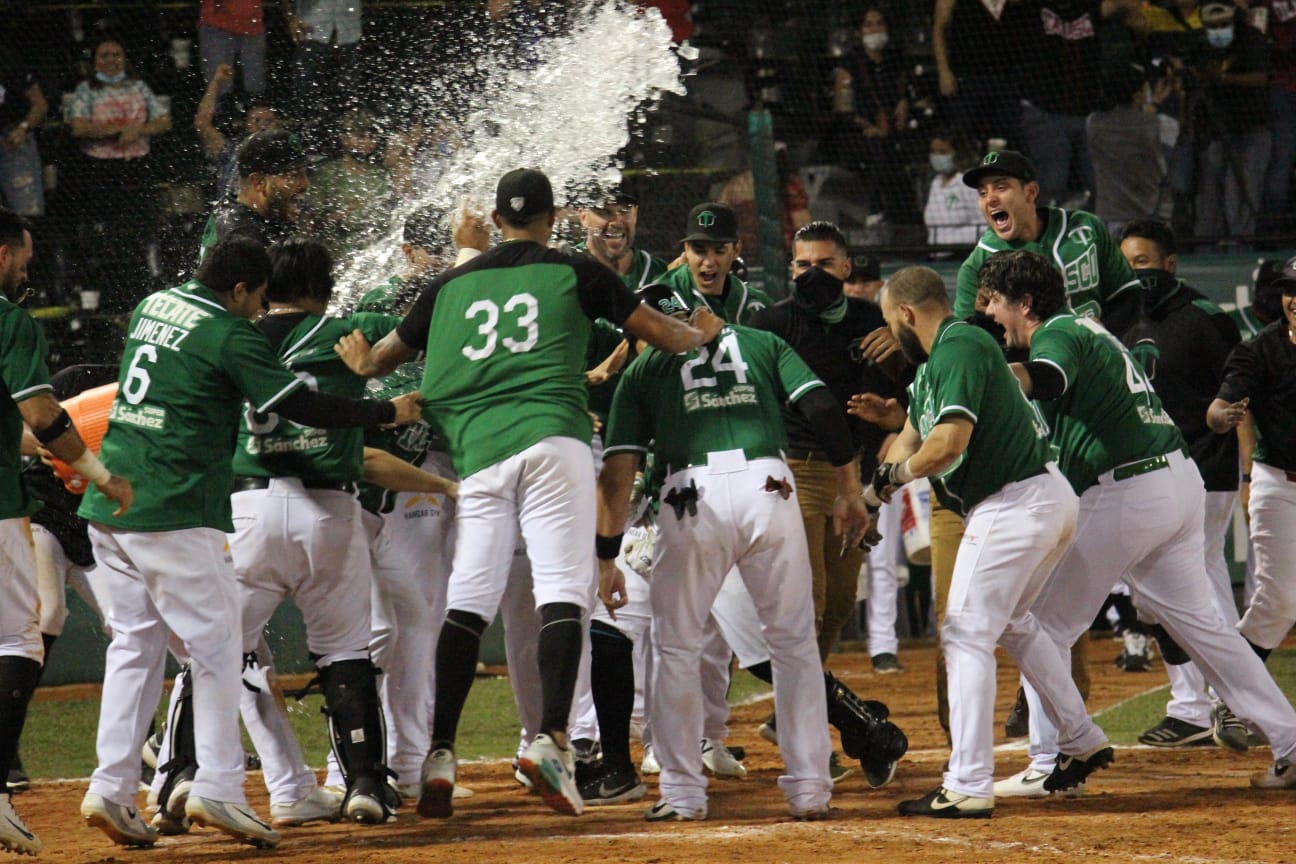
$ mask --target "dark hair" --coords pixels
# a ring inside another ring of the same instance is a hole
[[[261,243],[246,236],[232,235],[217,243],[209,252],[194,277],[209,289],[219,294],[230,294],[239,283],[244,283],[252,290],[267,282],[270,271],[269,257]]]
[[[446,250],[445,229],[442,223],[442,211],[434,205],[426,205],[415,210],[405,220],[402,237],[403,242],[438,255]]]
[[[125,40],[116,33],[109,31],[100,31],[94,37],[91,43],[89,54],[89,70],[87,76],[87,81],[92,88],[97,89],[107,86],[96,77],[95,60],[98,50],[105,43],[115,43],[122,49],[124,62],[123,69],[127,80],[137,77],[135,69],[130,59]]]
[[[913,306],[921,306],[931,303],[941,304],[946,309],[951,305],[948,291],[942,278],[934,269],[922,266],[910,266],[901,269],[891,276],[886,283],[887,296],[892,303]]]
[[[31,230],[30,222],[23,216],[7,209],[0,207],[0,245],[11,247],[24,245],[24,233]]]
[[[1023,251],[1001,251],[990,256],[981,267],[978,276],[978,288],[996,293],[1013,303],[1019,303],[1028,295],[1031,299],[1031,315],[1042,322],[1067,306],[1067,297],[1061,274],[1046,258],[1035,253]]]
[[[1132,237],[1143,238],[1151,241],[1157,245],[1164,256],[1177,254],[1177,240],[1172,228],[1168,223],[1155,219],[1143,218],[1129,221],[1121,231],[1119,242],[1123,243],[1125,239]]]
[[[332,256],[320,242],[304,237],[296,236],[272,245],[269,250],[271,268],[266,296],[269,302],[290,303],[300,299],[317,300],[326,303],[331,299],[334,282],[332,273],[333,263]]]
[[[844,251],[848,250],[848,245],[844,236],[834,223],[820,220],[811,222],[798,229],[794,235],[793,242],[818,242],[825,241],[834,243]]]

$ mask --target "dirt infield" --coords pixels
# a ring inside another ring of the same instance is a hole
[[[18,799],[19,810],[47,847],[41,859],[50,862],[132,862],[150,859],[183,864],[249,860],[303,864],[383,864],[450,861],[495,864],[537,862],[564,864],[766,862],[961,862],[1167,862],[1296,862],[1296,792],[1260,792],[1249,789],[1248,774],[1268,766],[1267,748],[1242,756],[1215,748],[1168,751],[1139,748],[1118,750],[1115,765],[1090,780],[1088,793],[1079,799],[999,800],[993,819],[952,822],[898,817],[896,802],[925,793],[939,782],[945,739],[934,717],[933,672],[936,648],[928,646],[901,651],[906,674],[875,677],[865,653],[838,654],[831,665],[861,696],[885,700],[912,743],[893,785],[870,791],[858,771],[835,788],[833,818],[823,823],[796,823],[789,818],[775,782],[781,765],[776,750],[754,734],[770,707],[764,702],[734,710],[730,743],[747,747],[748,779],[712,782],[709,821],[698,823],[645,824],[642,804],[593,809],[576,820],[556,815],[516,786],[506,763],[461,765],[460,781],[476,791],[448,821],[429,821],[404,811],[396,823],[376,828],[340,825],[288,829],[280,849],[260,852],[206,831],[162,840],[153,851],[123,850],[81,823],[77,813],[85,783],[39,783]],[[1158,664],[1150,674],[1121,673],[1111,665],[1119,643],[1105,639],[1092,643],[1090,710],[1105,708],[1166,680]],[[997,718],[1003,720],[1015,689],[1015,667],[1001,665]],[[1000,750],[997,777],[1026,767],[1025,750]],[[257,774],[248,782],[253,804],[265,815],[269,807]],[[650,781],[648,802],[657,797]]]

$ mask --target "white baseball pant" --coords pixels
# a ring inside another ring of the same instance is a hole
[[[896,633],[897,601],[899,586],[897,567],[902,548],[901,537],[901,503],[898,497],[892,502],[884,503],[880,509],[878,529],[882,535],[882,541],[870,550],[867,557],[868,568],[867,634],[869,656],[897,653],[899,644]]]
[[[1263,648],[1276,648],[1296,621],[1296,530],[1296,475],[1257,461],[1253,463],[1250,501],[1251,537],[1255,569],[1256,591],[1238,626],[1242,634],[1252,643]]]
[[[29,520],[23,517],[0,520],[0,655],[24,657],[43,664],[44,652],[39,623],[37,572]]]

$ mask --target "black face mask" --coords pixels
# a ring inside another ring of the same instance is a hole
[[[1169,296],[1177,288],[1179,280],[1175,274],[1162,269],[1150,269],[1138,269],[1134,271],[1147,293],[1147,307],[1152,308],[1157,306]]]
[[[819,267],[812,267],[795,278],[793,296],[797,304],[811,311],[820,312],[832,306],[842,298],[843,281]]]

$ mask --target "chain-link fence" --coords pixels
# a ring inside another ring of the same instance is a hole
[[[810,217],[836,221],[855,247],[907,259],[960,256],[984,229],[975,196],[957,178],[987,148],[1009,146],[1029,153],[1039,174],[1040,202],[1091,209],[1113,224],[1151,213],[1170,219],[1188,243],[1291,246],[1292,110],[1274,112],[1296,81],[1289,20],[1260,0],[1247,12],[1175,0],[1102,4],[1080,0],[885,0],[874,3],[816,0],[700,0],[657,3],[699,52],[687,65],[686,94],[667,96],[654,111],[627,119],[636,134],[617,158],[641,203],[637,244],[669,259],[677,255],[685,213],[703,199],[725,199],[741,213],[747,264],[778,293],[793,227]],[[307,2],[260,4],[264,36],[199,27],[200,2],[11,2],[2,5],[3,126],[6,177],[28,178],[26,198],[7,181],[6,203],[39,216],[32,283],[50,328],[56,363],[115,356],[112,319],[146,292],[188,275],[211,200],[229,189],[227,147],[267,110],[301,129],[320,153],[333,156],[353,145],[341,133],[376,139],[356,158],[372,163],[401,148],[454,147],[455,139],[440,128],[476,107],[484,66],[505,54],[525,65],[523,46],[565,31],[586,6],[550,0],[435,2],[356,0],[360,23],[330,22],[327,39],[293,41],[312,25]],[[117,40],[126,73],[149,87],[139,105],[111,103],[99,52],[104,33]],[[171,119],[123,142],[86,129],[115,112],[137,111],[146,126],[165,112]],[[205,105],[216,51],[241,50],[232,80]],[[49,107],[27,136],[14,134],[29,113],[34,85]],[[480,39],[491,14],[502,15],[508,44]],[[588,87],[599,87],[600,69],[588,69]],[[357,105],[370,112],[344,120]],[[45,192],[33,202],[31,182]]]

